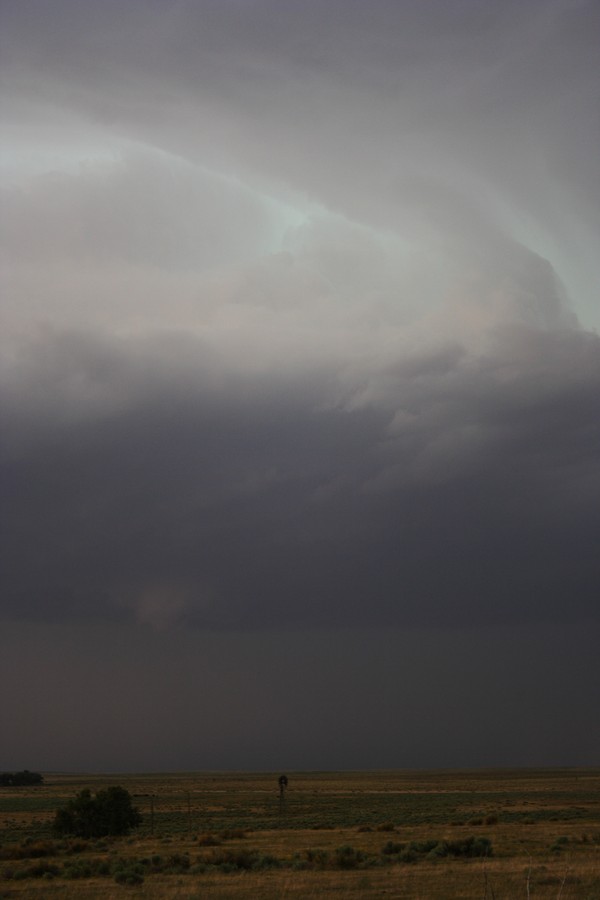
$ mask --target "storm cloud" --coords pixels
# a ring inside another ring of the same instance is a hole
[[[59,673],[55,647],[84,632],[99,668],[103,645],[124,630],[138,646],[145,683],[154,685],[149,646],[161,656],[164,671],[198,642],[216,669],[226,657],[239,679],[255,677],[257,722],[270,689],[255,662],[262,654],[289,685],[305,645],[317,649],[306,684],[329,683],[335,697],[344,690],[326,656],[337,645],[337,666],[364,701],[394,669],[393,638],[405,656],[403,678],[420,670],[407,634],[435,653],[438,677],[452,680],[452,658],[477,633],[500,677],[512,633],[516,647],[540,638],[530,663],[550,673],[559,633],[588,636],[597,632],[600,517],[600,339],[598,335],[598,6],[590,2],[385,2],[242,2],[20,3],[3,0],[2,327],[3,621],[36,658],[47,634],[48,667]],[[542,728],[525,761],[590,761],[596,745],[593,735],[575,752]],[[327,765],[393,765],[393,758],[362,745],[344,758],[350,709],[327,753]],[[226,765],[245,765],[225,746],[239,731],[216,721],[223,685],[215,682],[205,703],[222,737],[213,741]],[[131,753],[123,765],[191,766],[192,738],[180,753]],[[578,640],[571,636],[568,666],[581,733],[592,690],[574,675]],[[510,743],[495,754],[499,733],[463,758],[468,763],[523,761]],[[427,726],[398,764],[414,764],[436,730]],[[94,765],[119,767],[116,746],[102,742]],[[303,766],[293,727],[279,754]],[[249,765],[270,765],[269,757],[249,737]],[[357,646],[374,672],[358,685]],[[127,662],[119,657],[106,685],[126,678]],[[549,710],[539,694],[531,734]],[[318,750],[307,741],[304,764],[319,766]],[[273,648],[284,633],[292,649],[287,660]],[[318,732],[328,715],[325,706],[306,726]],[[519,669],[507,689],[516,697],[525,676]],[[447,763],[461,765],[460,746],[451,746]],[[37,743],[29,729],[14,754]],[[68,765],[85,765],[84,744]],[[428,764],[445,764],[442,752],[427,756]],[[60,748],[52,743],[52,763],[60,767]]]

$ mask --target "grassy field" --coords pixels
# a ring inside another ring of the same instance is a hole
[[[359,773],[290,773],[284,804],[279,803],[278,774],[194,773],[109,776],[46,774],[42,787],[0,787],[0,898],[120,898],[132,895],[142,898],[267,898],[422,898],[426,900],[506,900],[510,898],[538,898],[600,900],[600,769],[560,769],[552,770],[406,771]],[[88,841],[56,838],[51,827],[55,810],[85,787],[95,791],[117,783],[128,789],[143,815],[143,825],[128,837]]]

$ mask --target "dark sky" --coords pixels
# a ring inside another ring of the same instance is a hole
[[[253,769],[592,764],[599,760],[600,433],[599,6],[590,0],[402,0],[130,0],[0,1],[2,46],[2,385],[2,533],[0,677],[4,693],[0,767],[68,770]]]

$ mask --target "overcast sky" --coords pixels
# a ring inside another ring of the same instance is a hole
[[[590,764],[599,760],[600,433],[599,4],[594,0],[89,0],[0,0],[2,41],[2,330],[2,574],[0,676],[4,689],[0,768],[124,770],[227,768],[275,769]]]

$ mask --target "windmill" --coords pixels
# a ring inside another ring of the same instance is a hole
[[[278,780],[279,788],[279,797],[280,813],[282,813],[284,808],[285,792],[288,785],[288,779],[286,775],[281,775]]]

